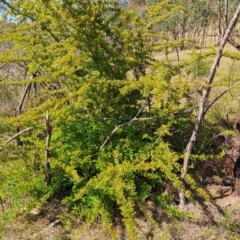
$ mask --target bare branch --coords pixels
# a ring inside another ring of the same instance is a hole
[[[51,120],[49,116],[48,111],[46,113],[46,134],[47,134],[46,138],[45,153],[45,160],[47,163],[49,156],[49,150],[51,138],[52,129]]]
[[[8,78],[8,75],[4,76],[1,80],[0,78],[0,81],[2,81]]]
[[[146,106],[147,104],[143,105],[142,107],[135,116],[135,117],[131,119],[131,120],[119,125],[114,128],[114,129],[110,134],[105,140],[103,144],[101,145],[100,150],[104,147],[115,132],[120,128],[132,123],[136,121],[146,121],[156,119],[162,118],[167,116],[169,114],[162,116],[158,116],[142,118],[137,118],[137,117],[143,110]],[[182,110],[174,112],[173,113],[173,114],[186,113],[191,111],[196,107],[192,107],[188,109],[183,111]]]
[[[115,132],[120,128],[131,123],[135,121],[136,121],[140,120],[137,118],[141,112],[142,112],[145,107],[146,107],[147,103],[145,104],[144,104],[138,112],[131,120],[117,126],[115,128],[111,133],[105,140],[103,144],[101,145],[100,150],[104,147]]]
[[[31,83],[28,83],[25,88],[23,94],[22,98],[21,99],[20,103],[17,110],[17,114],[20,115],[22,113],[22,109],[24,101],[28,92],[30,91]]]
[[[235,84],[231,87],[227,89],[220,94],[209,104],[204,112],[204,114],[205,116],[207,112],[214,104],[214,103],[226,93],[240,84],[240,82],[239,82]]]
[[[221,37],[223,35],[221,27],[221,23],[222,15],[221,4],[220,0],[218,0],[218,6],[219,14],[218,23],[219,33]]]
[[[227,29],[228,25],[228,0],[225,0],[224,7],[224,25],[225,31]]]
[[[228,26],[228,0],[225,0],[224,5],[224,29],[226,30]],[[240,51],[240,44],[238,44],[230,35],[228,38],[228,42],[239,51]]]
[[[6,65],[8,64],[6,63],[5,63],[1,65],[0,68],[2,68]]]
[[[42,229],[39,231],[28,237],[28,239],[38,239],[39,237],[40,235],[40,237],[44,235],[44,233],[49,232],[51,229],[52,228],[56,225],[60,223],[61,221],[62,220],[58,219],[56,220],[47,226],[46,228]]]
[[[119,126],[115,127],[115,128],[111,133],[105,140],[103,144],[101,145],[100,150],[104,147],[105,147],[105,146],[114,133],[121,127]],[[130,122],[125,123],[127,124]]]
[[[231,37],[229,37],[228,40],[229,43],[239,51],[240,51],[240,44],[239,44]]]
[[[8,144],[9,143],[13,140],[20,136],[22,134],[33,129],[33,127],[29,127],[19,132],[12,137],[8,140],[6,141],[4,145]]]
[[[199,102],[198,115],[195,123],[195,127],[192,133],[192,135],[187,145],[186,149],[185,154],[182,171],[181,176],[181,178],[183,181],[188,170],[190,156],[198,136],[199,131],[204,119],[204,116],[206,104],[210,93],[211,88],[210,86],[213,81],[214,78],[222,55],[223,50],[228,39],[236,24],[240,14],[240,3],[228,27],[225,32],[220,44],[219,47],[218,51],[216,55],[213,63],[208,77],[206,81],[207,87],[204,88],[203,91],[201,98]],[[185,199],[183,190],[183,188],[179,194],[180,201],[179,208],[183,208],[185,204]]]
[[[139,115],[144,109],[147,105],[147,103],[145,103],[138,112],[133,119],[136,119]]]

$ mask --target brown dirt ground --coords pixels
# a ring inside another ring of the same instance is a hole
[[[240,239],[240,197],[233,195],[208,202],[194,203],[187,204],[184,210],[189,216],[181,220],[178,220],[168,215],[151,201],[146,202],[146,209],[155,221],[147,221],[145,217],[141,216],[137,216],[136,220],[138,233],[137,240],[195,240],[199,239],[203,240],[216,239]],[[18,240],[22,239],[27,240],[108,240],[112,239],[109,235],[106,230],[102,228],[100,224],[96,224],[90,227],[84,227],[84,224],[78,220],[73,218],[71,220],[71,224],[67,225],[66,218],[64,222],[61,214],[67,213],[66,208],[60,204],[53,204],[43,210],[34,209],[29,213],[24,215],[24,217],[20,216],[8,225],[4,227],[1,240]],[[120,224],[116,229],[118,234],[118,239],[123,240],[129,240]],[[215,189],[215,186],[210,187]]]

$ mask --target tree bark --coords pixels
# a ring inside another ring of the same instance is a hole
[[[45,155],[45,182],[46,186],[50,185],[51,183],[52,176],[50,170],[49,156],[49,152],[51,137],[52,129],[51,120],[49,116],[48,112],[47,110],[46,117],[46,138]]]
[[[228,22],[228,0],[225,0],[224,5],[224,25],[226,28],[227,30]]]
[[[210,84],[212,83],[216,73],[217,68],[221,59],[223,50],[228,39],[233,29],[236,24],[240,14],[240,4],[239,4],[237,9],[220,43],[218,51],[216,55],[206,82],[207,87],[203,88],[203,92],[200,100],[198,109],[199,109],[197,118],[195,124],[194,131],[193,129],[192,135],[188,143],[186,148],[182,171],[181,176],[181,178],[184,182],[185,176],[186,172],[187,174],[188,169],[190,156],[192,152],[194,146],[197,139],[198,133],[203,122],[204,118],[204,114],[206,105],[209,95],[211,88]],[[179,207],[182,208],[184,207],[185,203],[184,189],[183,188],[179,194],[180,202]]]

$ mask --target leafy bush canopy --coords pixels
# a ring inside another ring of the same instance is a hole
[[[162,1],[153,6],[146,7],[144,17],[139,17],[132,9],[124,8],[115,0],[47,1],[14,1],[1,1],[4,10],[2,16],[0,41],[1,45],[0,62],[9,66],[1,72],[1,90],[8,96],[14,110],[6,108],[7,113],[0,117],[4,124],[0,126],[1,143],[4,147],[0,153],[1,160],[5,165],[0,171],[1,186],[0,195],[3,200],[12,199],[11,206],[18,207],[31,205],[36,201],[42,202],[52,198],[60,198],[69,206],[73,213],[83,218],[90,224],[100,218],[113,235],[113,218],[116,211],[120,212],[127,231],[133,240],[136,236],[136,224],[135,220],[136,208],[142,209],[144,202],[150,199],[154,200],[166,211],[180,217],[181,213],[167,204],[170,194],[183,187],[179,177],[181,170],[180,163],[191,132],[195,101],[193,94],[194,81],[187,80],[188,70],[196,77],[205,75],[209,67],[206,58],[216,53],[212,48],[203,53],[194,53],[187,61],[172,64],[167,57],[170,48],[181,48],[183,41],[168,41],[167,37],[159,32],[159,27],[169,25],[178,13],[182,16],[187,13],[184,8],[167,1]],[[42,165],[46,159],[45,148],[50,152],[47,161],[51,163],[52,184],[46,187],[42,180],[45,171]],[[45,116],[47,110],[50,114],[52,129],[50,146],[46,147]],[[4,145],[8,138],[28,127],[34,127],[31,131],[20,135],[18,145],[11,143]],[[194,179],[188,176],[187,181],[201,195],[207,198],[206,192],[200,189]],[[156,60],[155,56],[157,52],[165,52],[166,59]],[[9,217],[15,211],[8,211]],[[33,199],[24,203],[23,199]],[[6,71],[8,75],[4,78]]]

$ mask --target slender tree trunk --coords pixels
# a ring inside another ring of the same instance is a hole
[[[47,186],[50,185],[52,177],[50,170],[49,156],[49,152],[51,137],[52,129],[51,120],[49,116],[48,112],[47,110],[46,117],[46,138],[45,155],[45,183]]]
[[[224,27],[227,28],[228,24],[228,0],[225,0],[224,5]]]
[[[24,107],[24,102],[26,102],[27,96],[31,90],[31,83],[28,83],[25,88],[23,92],[23,95],[20,101],[19,105],[17,109],[17,115],[21,115]],[[22,146],[23,144],[20,138],[21,131],[20,130],[18,126],[17,129],[16,129],[19,134],[15,135],[18,137],[15,137],[17,145]],[[35,78],[36,76],[36,74],[33,74],[31,77],[31,79]]]
[[[195,127],[192,133],[192,135],[186,148],[186,152],[183,164],[181,178],[184,182],[185,176],[186,172],[187,174],[188,169],[190,156],[192,152],[194,146],[197,139],[198,133],[202,124],[204,117],[205,108],[211,88],[210,85],[212,83],[216,73],[216,71],[220,61],[224,47],[233,29],[237,22],[240,12],[240,3],[222,39],[217,53],[213,63],[208,77],[206,81],[206,84],[210,87],[205,87],[203,90],[202,96],[199,103],[198,111],[198,115],[195,123]],[[180,202],[179,207],[182,208],[184,207],[185,203],[184,189],[183,188],[179,194]]]

